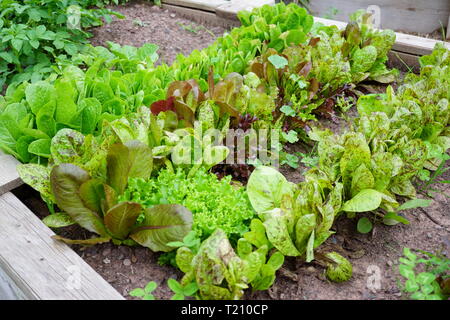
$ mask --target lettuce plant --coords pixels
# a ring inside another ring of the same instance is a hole
[[[230,176],[219,181],[215,175],[207,173],[203,170],[197,171],[194,175],[190,176],[180,168],[174,172],[167,169],[161,170],[157,177],[145,180],[140,178],[130,179],[129,184],[124,194],[120,199],[124,201],[130,201],[139,203],[147,209],[160,204],[180,204],[189,209],[193,214],[193,228],[200,239],[204,240],[220,227],[234,244],[248,229],[249,222],[254,216],[254,212],[251,207],[244,188],[231,185]]]
[[[100,237],[86,240],[73,240],[56,236],[56,238],[71,244],[93,244],[112,240],[115,243],[132,244],[137,243],[156,251],[169,251],[174,249],[166,243],[181,240],[191,230],[192,220],[192,213],[184,207],[175,204],[171,205],[163,204],[145,210],[139,203],[127,201],[119,201],[118,197],[124,192],[130,178],[148,178],[152,170],[153,157],[149,147],[139,141],[133,140],[124,144],[118,143],[113,145],[109,148],[106,160],[107,171],[104,179],[91,177],[87,171],[75,165],[67,163],[56,165],[52,170],[50,174],[51,189],[58,207],[77,224],[91,232],[96,233]],[[141,215],[141,221],[137,221]]]

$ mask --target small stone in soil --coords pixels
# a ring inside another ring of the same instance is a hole
[[[387,261],[386,263],[390,268],[393,264],[392,261]]]
[[[306,270],[308,273],[312,273],[311,274],[316,272],[316,270],[313,266],[309,266],[311,267],[306,268]]]
[[[124,265],[126,266],[130,266],[131,264],[131,263],[130,259],[125,259],[123,262]]]
[[[132,263],[136,263],[138,259],[137,258],[134,254],[133,254],[131,258]]]
[[[106,264],[110,264],[111,260],[110,262],[110,259],[106,258],[104,260],[103,258],[103,263]]]
[[[175,18],[176,16],[177,15],[173,13],[171,14],[170,15],[171,18]]]

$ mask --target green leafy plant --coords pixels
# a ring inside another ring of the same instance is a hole
[[[183,300],[187,297],[190,297],[195,295],[199,288],[195,282],[192,282],[185,285],[180,284],[179,282],[172,278],[170,278],[167,282],[167,283],[169,287],[174,293],[174,294],[171,299],[172,300]]]
[[[148,178],[151,174],[153,160],[151,150],[147,145],[135,140],[122,144],[113,144],[109,149],[106,158],[106,177],[93,177],[85,170],[72,164],[63,163],[52,168],[50,175],[51,191],[59,208],[76,223],[86,229],[99,235],[101,237],[85,240],[72,240],[57,236],[55,238],[70,244],[92,244],[106,242],[111,240],[115,243],[132,245],[137,243],[156,251],[169,251],[174,249],[166,243],[181,240],[190,231],[192,223],[192,213],[184,207],[175,204],[171,205],[163,204],[144,210],[139,203],[127,201],[119,201],[118,197],[126,190],[129,178]],[[141,215],[141,221],[137,221]]]
[[[442,255],[436,255],[420,250],[417,252],[422,254],[423,258],[421,258],[410,249],[408,248],[404,248],[403,253],[404,256],[399,259],[399,272],[406,280],[402,288],[409,295],[411,299],[418,300],[447,300],[450,296],[450,275],[448,272],[450,269],[450,259],[449,259]],[[420,272],[419,270],[421,265],[425,267],[425,271]]]
[[[74,56],[83,49],[88,38],[92,35],[82,29],[103,24],[103,20],[110,22],[112,15],[123,18],[119,13],[103,8],[91,8],[91,1],[81,1],[73,0],[69,1],[33,0],[16,1],[8,0],[0,3],[0,37],[3,41],[0,45],[0,88],[6,83],[19,83],[25,81],[35,82],[44,79],[55,71],[52,64],[59,60],[69,61]],[[79,19],[78,24],[72,27],[68,25],[71,15],[76,15],[74,19]]]
[[[188,177],[185,171],[179,169],[174,172],[166,169],[160,171],[157,178],[145,180],[141,179],[130,179],[129,184],[121,200],[136,202],[148,208],[161,204],[180,204],[192,211],[194,219],[193,229],[198,237],[203,240],[212,234],[218,228],[222,229],[234,244],[248,229],[248,222],[253,218],[254,214],[244,188],[232,185],[230,176],[220,180],[214,175],[201,170],[197,171],[193,176]]]
[[[157,284],[155,281],[151,281],[143,288],[136,288],[129,292],[129,295],[133,297],[141,298],[143,300],[155,300],[155,296],[151,293],[157,288]]]

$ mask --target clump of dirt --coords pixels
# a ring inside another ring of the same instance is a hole
[[[114,17],[112,22],[101,27],[90,30],[94,37],[90,39],[92,44],[96,46],[100,45],[108,47],[107,42],[109,41],[117,43],[121,45],[130,45],[139,47],[147,43],[156,43],[160,48],[158,52],[160,56],[160,61],[170,64],[173,62],[178,54],[188,55],[195,49],[202,49],[208,47],[218,36],[222,36],[227,30],[223,27],[196,23],[191,20],[184,18],[173,12],[161,8],[148,2],[140,2],[134,1],[122,6],[114,6],[109,8],[122,14],[126,18],[120,19]]]

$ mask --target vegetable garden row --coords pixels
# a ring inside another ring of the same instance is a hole
[[[158,59],[157,45],[147,44],[140,48],[111,44],[110,49],[86,45],[68,61],[58,64],[53,74],[40,80],[17,73],[0,101],[0,148],[23,162],[17,169],[22,180],[40,193],[51,213],[43,222],[54,229],[76,224],[97,236],[87,239],[70,239],[60,236],[53,237],[69,244],[92,245],[108,242],[118,245],[143,246],[163,254],[166,260],[185,274],[178,285],[197,299],[240,299],[246,290],[269,290],[287,256],[308,261],[318,260],[327,265],[326,276],[333,282],[347,281],[352,275],[352,264],[338,253],[317,250],[333,233],[333,223],[341,214],[354,219],[360,212],[372,212],[371,219],[362,218],[358,224],[368,229],[374,223],[395,224],[408,222],[401,212],[421,205],[413,183],[417,177],[425,177],[445,164],[450,143],[450,51],[438,44],[432,54],[420,58],[421,74],[407,74],[396,89],[387,85],[400,80],[398,70],[386,68],[387,55],[395,41],[394,31],[373,29],[369,15],[362,11],[356,12],[345,30],[316,23],[306,10],[294,4],[278,4],[238,13],[242,26],[231,30],[209,47],[185,57],[180,55],[172,65],[154,65]],[[317,160],[304,175],[304,180],[298,184],[290,183],[268,160],[247,157],[247,163],[227,163],[224,159],[235,158],[237,151],[222,145],[231,129],[251,141],[264,129],[276,133],[281,141],[269,140],[266,150],[256,148],[259,153],[281,153],[281,160],[289,159],[282,146],[301,140],[317,148]],[[355,106],[358,114],[348,120],[348,128],[341,133],[320,127],[320,119],[334,120]],[[365,95],[355,89],[358,84],[369,81],[386,84],[386,93]],[[433,291],[416,297],[442,299],[449,294],[434,285]],[[6,67],[20,64],[10,60]],[[200,156],[193,154],[192,149],[200,150]]]

